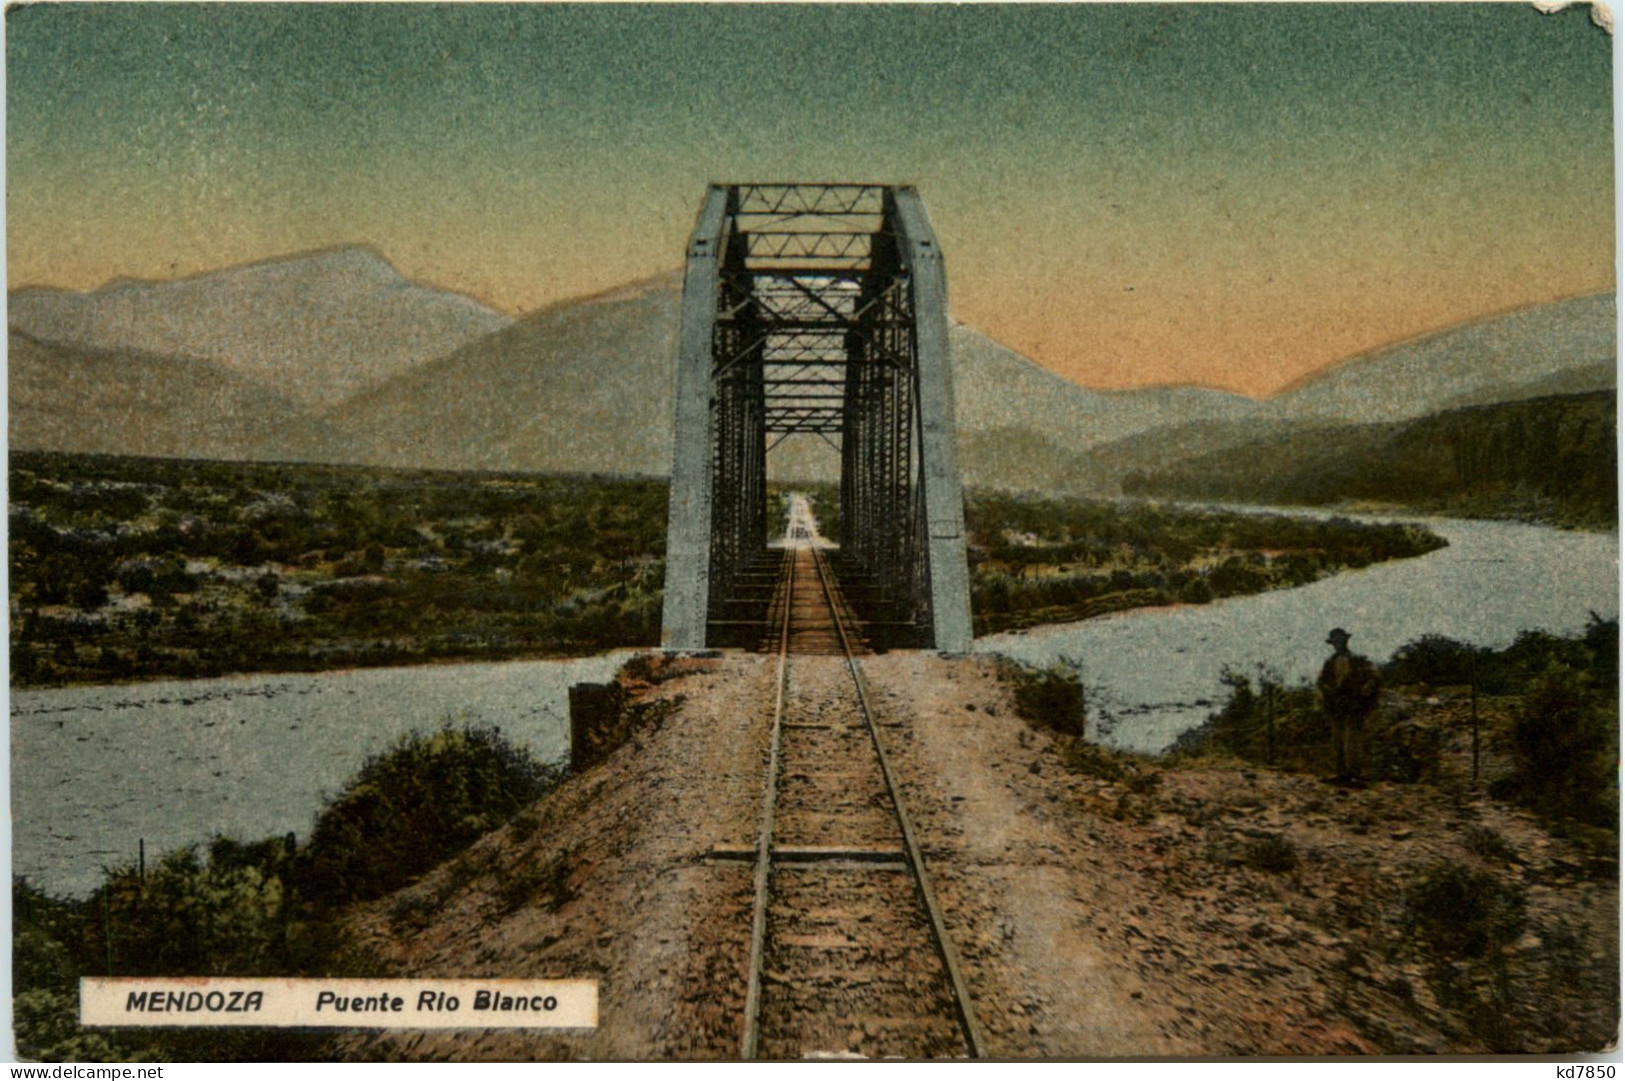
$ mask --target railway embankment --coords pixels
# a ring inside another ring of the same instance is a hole
[[[996,660],[899,652],[860,659],[873,703],[990,1055],[995,1057],[1282,1054],[1287,1055],[1596,1050],[1612,1039],[1617,1021],[1618,882],[1583,841],[1459,784],[1375,784],[1361,790],[1215,756],[1171,762],[1086,749],[1017,715],[1011,670]],[[590,1035],[550,1036],[526,1032],[358,1034],[339,1038],[337,1052],[358,1059],[737,1058],[741,1046],[753,901],[752,863],[714,858],[714,851],[756,843],[777,673],[771,656],[732,652],[648,671],[631,693],[636,702],[668,702],[610,752],[508,824],[405,890],[355,910],[350,923],[360,962],[379,975],[595,978],[600,981],[600,1027]],[[802,1053],[855,1054],[874,1044],[874,1018],[823,1029],[831,1045]],[[842,657],[796,658],[803,676]]]

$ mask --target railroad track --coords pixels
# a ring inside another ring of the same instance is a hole
[[[768,773],[755,859],[755,886],[742,1057],[780,1059],[859,1054],[868,1057],[942,1058],[984,1055],[983,1038],[890,765],[857,658],[863,647],[853,638],[838,590],[820,551],[807,547],[786,549],[784,570],[774,603],[778,672]]]

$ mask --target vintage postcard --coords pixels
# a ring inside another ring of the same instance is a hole
[[[1620,1019],[1616,232],[1612,14],[1603,4],[177,4],[15,3],[5,16],[12,1054],[30,1061],[1060,1059],[1600,1054],[1615,1048]]]

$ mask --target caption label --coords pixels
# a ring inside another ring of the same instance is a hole
[[[586,1031],[597,1028],[598,983],[592,980],[348,979],[297,978],[81,978],[80,1021],[85,1026],[212,1026],[321,1027],[400,1029],[492,1028],[531,1028]]]

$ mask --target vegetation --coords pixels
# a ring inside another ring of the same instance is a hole
[[[1522,802],[1554,817],[1571,818],[1605,829],[1614,828],[1619,816],[1617,683],[1598,688],[1589,673],[1555,663],[1530,684],[1516,712],[1512,731],[1516,771],[1497,786],[1496,794]]]
[[[21,453],[11,463],[12,680],[20,687],[172,677],[584,653],[658,642],[667,487],[658,481]],[[969,500],[974,611],[979,634],[1146,605],[1187,603],[1309,582],[1342,569],[1429,551],[1444,542],[1415,528],[983,494]],[[840,533],[838,488],[805,485],[826,536]],[[770,534],[782,536],[785,488],[770,490]]]
[[[1405,895],[1406,929],[1429,963],[1429,980],[1437,1000],[1463,1014],[1472,1030],[1495,1052],[1521,1051],[1518,995],[1514,985],[1514,963],[1509,956],[1527,924],[1528,891],[1520,881],[1506,879],[1492,872],[1444,862],[1422,873]]]
[[[233,463],[20,452],[10,462],[10,544],[13,684],[23,686],[421,662],[590,653],[611,646],[653,645],[658,641],[667,487],[660,481],[556,476],[414,472],[336,466]]]
[[[405,737],[388,753],[371,759],[318,818],[301,862],[301,878],[305,888],[331,904],[370,899],[392,892],[503,823],[554,785],[561,771],[541,763],[503,739],[494,728],[447,728],[426,737]]]
[[[557,776],[489,728],[449,728],[403,740],[387,753],[370,761],[318,817],[309,843],[298,846],[292,835],[247,844],[217,837],[202,855],[195,848],[173,852],[147,872],[128,866],[109,871],[102,885],[86,900],[52,899],[19,879],[13,886],[16,1035],[21,1055],[45,1061],[306,1059],[320,1055],[321,1035],[277,1030],[84,1030],[76,1023],[80,975],[217,975],[250,976],[372,975],[344,944],[338,916],[345,902],[390,892],[452,857],[543,794]]]
[[[1370,501],[1465,516],[1513,518],[1592,528],[1615,529],[1618,519],[1615,394],[1610,391],[1547,397],[1460,409],[1407,422],[1334,427],[1231,447],[1149,473],[1132,473],[1122,480],[1125,494],[1210,500],[1317,506],[1340,502]]]
[[[1005,681],[1013,685],[1013,701],[1016,714],[1035,726],[1065,735],[1084,736],[1086,724],[1086,699],[1078,665],[1067,658],[1045,668],[1021,665],[1007,659],[1002,662],[1001,672]]]
[[[1401,647],[1380,669],[1389,688],[1412,687],[1425,697],[1436,688],[1455,687],[1469,695],[1476,711],[1482,706],[1485,748],[1507,764],[1488,782],[1491,795],[1528,806],[1553,820],[1613,831],[1618,821],[1618,622],[1594,616],[1584,633],[1568,638],[1527,631],[1501,651],[1474,647],[1437,636],[1426,636]],[[1325,772],[1331,768],[1330,730],[1315,688],[1307,682],[1288,686],[1279,675],[1262,666],[1253,674],[1225,672],[1229,698],[1204,726],[1182,736],[1175,746],[1176,755],[1193,756],[1216,752],[1286,769]],[[1371,779],[1413,783],[1438,779],[1447,742],[1462,734],[1418,721],[1407,698],[1391,694],[1367,724]]]
[[[985,492],[972,495],[967,504],[973,614],[978,635],[1037,624],[1081,619],[1130,608],[1180,603],[1206,603],[1217,598],[1305,584],[1350,568],[1423,554],[1444,546],[1444,540],[1419,527],[1189,509],[1085,499],[1047,499]]]
[[[1321,784],[1332,771],[1330,735],[1313,685],[1289,683],[1269,668],[1227,673],[1229,698],[1203,729],[1184,738],[1172,754],[1153,760],[1088,743],[1054,723],[1055,710],[1018,711],[1046,738],[1072,798],[1094,815],[1084,830],[1117,873],[1142,876],[1129,895],[1144,900],[1124,940],[1160,983],[1188,980],[1198,996],[1219,974],[1262,988],[1315,985],[1316,1018],[1359,1037],[1342,1047],[1397,1053],[1554,1053],[1604,1049],[1615,1038],[1618,1020],[1617,622],[1596,619],[1572,638],[1528,632],[1504,650],[1479,649],[1434,636],[1408,643],[1382,666],[1386,691],[1367,727],[1371,785],[1363,791]],[[1001,669],[1017,702],[1054,678],[1040,670],[1009,665]],[[1184,920],[1162,909],[1186,904]]]

